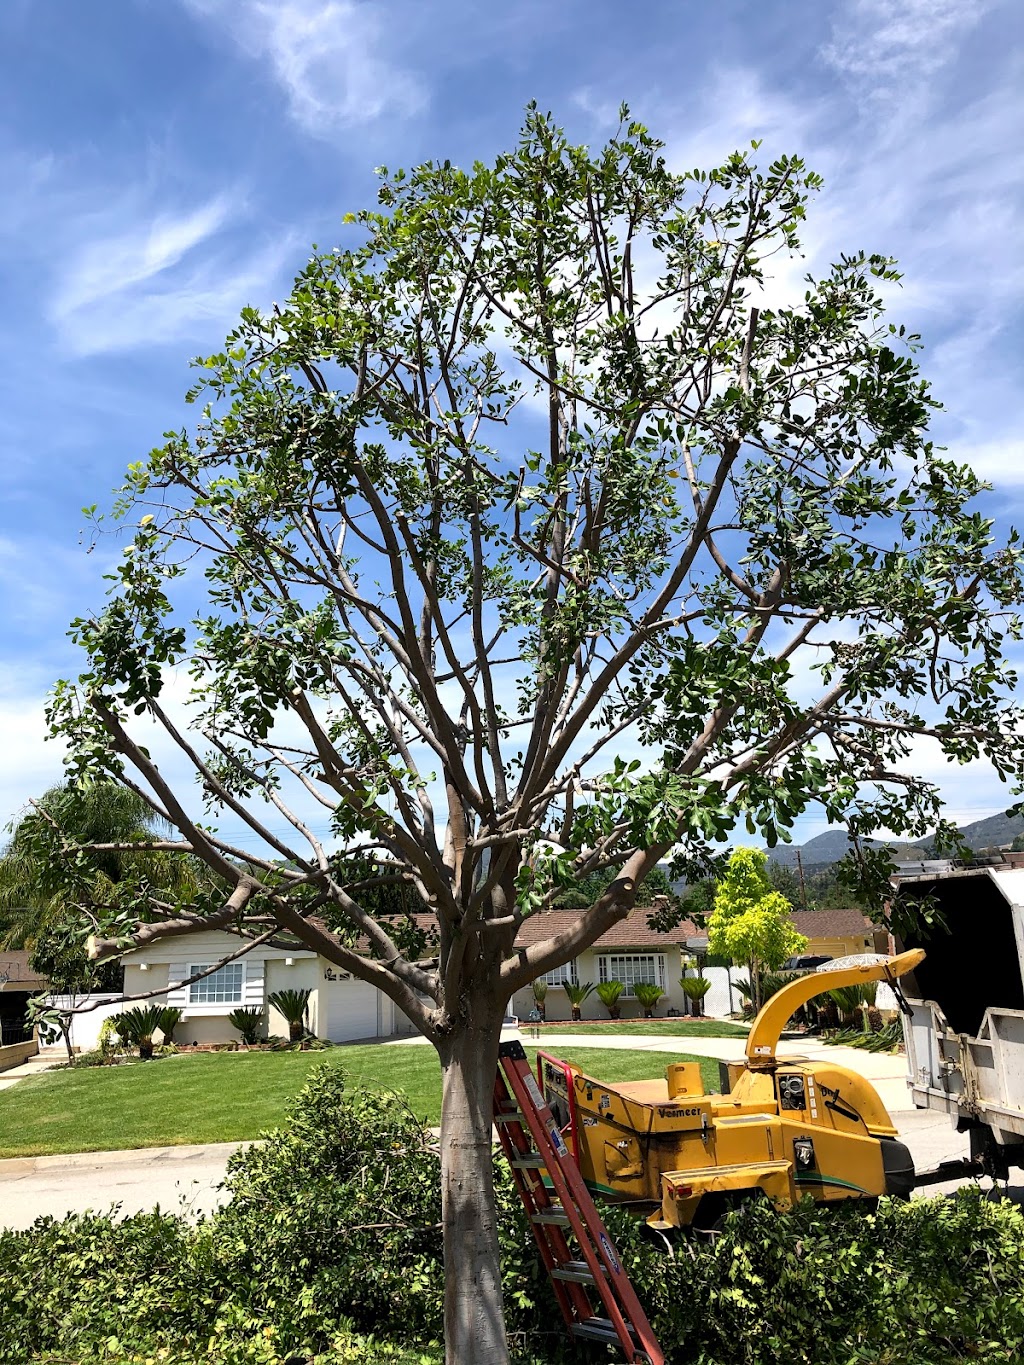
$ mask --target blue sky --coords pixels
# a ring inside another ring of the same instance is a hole
[[[42,701],[52,680],[77,666],[64,632],[71,617],[102,602],[102,574],[116,547],[83,543],[83,504],[106,504],[125,467],[186,419],[187,358],[216,348],[241,306],[281,298],[313,242],[329,247],[342,237],[341,214],[374,202],[374,166],[490,157],[514,140],[524,104],[534,98],[582,140],[600,141],[613,129],[622,99],[665,140],[675,166],[709,165],[753,138],[764,138],[763,156],[796,151],[827,178],[806,232],[807,269],[859,247],[898,255],[906,275],[892,315],[925,335],[924,367],[946,407],[935,434],[997,485],[986,504],[1004,527],[1024,519],[1024,398],[1021,391],[1022,205],[1024,198],[1024,11],[1019,0],[748,0],[644,0],[629,7],[603,0],[509,0],[503,5],[457,0],[96,0],[5,0],[0,9],[0,361],[5,385],[0,420],[0,823],[60,775],[60,753],[43,743]],[[980,764],[938,775],[953,813],[966,821],[1004,808],[1002,790]]]

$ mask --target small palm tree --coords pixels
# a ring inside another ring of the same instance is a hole
[[[112,1016],[115,1029],[123,1042],[139,1048],[140,1059],[147,1060],[153,1058],[154,1042],[153,1036],[160,1027],[162,1008],[157,1006],[135,1007],[118,1015]]]
[[[267,1003],[281,1014],[289,1025],[289,1037],[292,1042],[300,1041],[306,1031],[306,1012],[311,991],[307,989],[287,989],[270,994],[267,998]]]
[[[595,991],[594,983],[590,982],[581,984],[570,981],[566,981],[562,983],[571,1007],[571,1019],[578,1022],[581,1018],[581,1008],[586,999]]]
[[[160,1009],[160,1019],[158,1025],[159,1030],[162,1035],[164,1044],[168,1045],[173,1043],[173,1034],[184,1012],[181,1008],[167,1006]]]
[[[680,985],[691,1005],[693,1016],[700,1017],[703,1013],[703,1000],[711,988],[712,982],[708,979],[696,974],[696,976],[683,976],[680,980]]]
[[[532,992],[541,1020],[545,1020],[545,1002],[548,991],[548,984],[542,979],[539,978],[532,983]]]
[[[243,1045],[250,1046],[258,1043],[264,1017],[264,1009],[257,1007],[243,1007],[233,1010],[228,1016],[228,1022],[240,1033]]]
[[[616,980],[599,983],[596,989],[600,999],[608,1010],[610,1018],[617,1019],[621,1017],[621,1011],[618,1001],[625,987],[624,983]]]
[[[653,1018],[655,1009],[660,999],[665,995],[665,991],[658,985],[653,983],[637,983],[634,987],[634,994],[643,1009],[645,1018]]]

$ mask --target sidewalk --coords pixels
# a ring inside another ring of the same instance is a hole
[[[19,1065],[0,1073],[0,1091],[16,1084],[20,1080],[40,1074],[66,1062],[66,1054],[55,1055],[52,1051],[45,1054],[38,1054]]]

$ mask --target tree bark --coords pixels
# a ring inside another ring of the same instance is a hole
[[[441,1159],[443,1238],[446,1282],[445,1334],[446,1365],[509,1365],[504,1317],[492,1168],[492,1111],[495,1076],[504,1004],[476,1001],[468,1016],[439,1048],[442,1070]]]

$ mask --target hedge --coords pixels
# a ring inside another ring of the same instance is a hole
[[[0,1334],[4,1365],[131,1363],[135,1365],[294,1365],[381,1361],[404,1365],[437,1365],[443,1291],[437,1154],[398,1094],[347,1090],[338,1067],[314,1069],[283,1127],[230,1159],[227,1205],[195,1226],[161,1211],[115,1221],[99,1214],[39,1220],[28,1231],[0,1233]],[[683,1365],[918,1365],[1024,1360],[1024,1217],[1017,1207],[968,1188],[956,1196],[903,1204],[883,1200],[874,1215],[849,1206],[823,1211],[808,1203],[786,1216],[760,1206],[735,1215],[714,1245],[679,1244],[669,1257],[621,1210],[606,1210],[607,1219],[670,1361]],[[565,1345],[555,1305],[502,1160],[496,1169],[507,1314],[512,1340],[524,1365],[596,1359]]]

